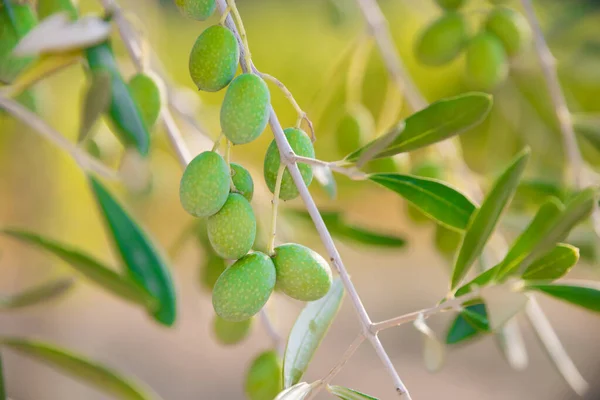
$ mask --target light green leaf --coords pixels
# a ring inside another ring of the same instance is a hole
[[[333,283],[330,290],[326,296],[319,300],[308,303],[298,317],[290,333],[284,357],[283,375],[284,381],[284,388],[289,388],[299,382],[307,368],[312,358],[338,311],[342,303],[344,289],[341,281],[338,277]]]
[[[100,118],[102,114],[108,110],[111,100],[111,76],[109,72],[105,70],[99,70],[93,72],[91,76],[91,83],[86,92],[83,104],[81,123],[79,130],[78,142],[83,142],[88,136],[96,121]]]
[[[542,205],[529,225],[517,239],[502,262],[502,264],[498,271],[497,279],[499,280],[515,271],[520,269],[522,263],[544,238],[553,227],[564,211],[564,207],[556,198],[550,198],[547,202]]]
[[[146,290],[155,296],[158,301],[158,309],[154,314],[155,320],[169,327],[176,321],[176,295],[169,268],[162,256],[143,230],[129,215],[116,200],[96,178],[90,176],[90,184],[118,251],[132,278],[146,288]]]
[[[369,179],[399,194],[426,215],[432,218],[442,225],[451,229],[460,231],[466,229],[470,219],[476,208],[472,201],[457,190],[439,180],[414,176],[391,173],[370,174]]]
[[[517,186],[522,173],[524,169],[530,153],[529,149],[524,149],[515,159],[495,183],[490,192],[479,209],[473,215],[466,232],[464,239],[454,266],[451,284],[452,289],[456,288],[465,277],[473,263],[483,250],[496,225],[501,214],[510,200]]]
[[[13,229],[4,229],[1,232],[23,242],[33,245],[50,252],[64,261],[87,278],[116,295],[124,299],[144,306],[149,310],[155,309],[156,304],[156,300],[140,286],[131,280],[121,276],[112,270],[99,263],[98,261],[85,254],[47,238],[29,232]]]
[[[408,117],[405,121],[405,126],[403,131],[396,139],[377,154],[374,158],[383,158],[418,149],[441,141],[464,132],[482,122],[488,114],[492,105],[492,97],[487,94],[473,92],[435,102],[424,109]],[[365,151],[379,140],[386,140],[387,135],[383,135],[380,139],[373,141],[346,157],[346,161],[356,162]]]
[[[103,366],[78,355],[56,347],[44,343],[18,338],[0,338],[0,346],[6,347],[41,361],[70,375],[77,379],[93,386],[107,394],[116,398],[124,400],[149,400],[152,398],[135,384]]]
[[[501,265],[500,263],[494,267],[487,270],[481,273],[473,279],[456,290],[455,297],[461,296],[470,292],[476,287],[483,287],[487,285],[494,280]]]
[[[522,292],[513,290],[508,284],[492,286],[487,288],[480,293],[485,302],[490,328],[495,331],[500,328],[519,312],[523,310],[527,303],[528,297]]]
[[[277,396],[274,400],[305,400],[312,390],[313,386],[305,382],[302,382],[284,390],[280,393]]]
[[[592,281],[567,281],[558,283],[538,282],[533,282],[527,281],[525,285],[525,289],[539,291],[563,301],[582,307],[595,312],[600,312],[600,283]]]
[[[564,276],[579,260],[579,250],[574,246],[566,244],[559,244],[548,253],[532,262],[522,275],[522,279],[529,280],[555,280]]]
[[[76,280],[72,278],[68,278],[64,279],[60,279],[45,283],[17,294],[0,297],[0,311],[7,311],[29,306],[53,299],[62,295],[72,288]]]
[[[445,357],[445,349],[444,345],[437,337],[434,331],[426,324],[425,320],[422,317],[415,320],[413,324],[417,330],[418,330],[424,335],[423,348],[423,356],[426,368],[431,372],[439,371],[443,365]]]
[[[328,385],[327,388],[330,393],[334,395],[343,400],[378,400],[377,398],[370,396],[352,389],[340,386],[332,385]]]

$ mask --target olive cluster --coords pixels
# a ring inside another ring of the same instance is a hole
[[[194,158],[185,169],[180,184],[180,201],[186,211],[196,217],[207,218],[206,226],[208,239],[213,250],[221,258],[236,261],[221,273],[213,288],[213,305],[218,317],[225,321],[246,321],[260,311],[276,288],[293,298],[304,301],[318,300],[328,292],[332,282],[331,269],[325,260],[313,250],[298,244],[284,244],[274,248],[272,254],[252,250],[256,238],[257,222],[251,204],[254,188],[252,176],[243,166],[227,161],[215,151],[205,151]],[[246,144],[258,138],[267,126],[270,109],[270,92],[265,82],[259,75],[249,72],[236,76],[240,55],[240,45],[233,32],[223,25],[216,25],[208,28],[198,37],[190,53],[189,68],[191,78],[201,91],[215,92],[227,87],[220,113],[220,123],[223,136],[234,145]],[[264,164],[264,178],[269,189],[274,194],[281,161],[277,145],[274,140],[267,149]],[[314,157],[314,148],[308,135],[301,128],[285,128],[284,133],[295,153],[307,157]],[[178,0],[177,4],[185,15],[201,20],[208,18],[215,10],[214,0]],[[290,200],[300,195],[287,168],[281,179],[279,199]],[[313,175],[310,165],[299,165],[301,175],[307,185],[311,183]]]
[[[488,12],[482,25],[475,34],[470,35],[467,22],[464,15],[458,11],[465,4],[467,0],[435,0],[444,11],[443,15],[427,27],[421,34],[416,44],[415,51],[417,59],[424,64],[432,66],[438,66],[448,63],[456,58],[465,50],[466,55],[465,76],[467,82],[473,89],[484,90],[492,90],[507,78],[509,71],[509,59],[521,53],[530,41],[531,33],[529,25],[523,16],[516,10],[503,6],[495,6]]]

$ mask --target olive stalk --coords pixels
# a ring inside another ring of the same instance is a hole
[[[337,162],[329,162],[321,160],[297,155],[293,154],[294,155],[290,155],[290,159],[298,163],[308,164],[309,165],[328,168],[332,170],[341,174],[345,175],[354,180],[364,180],[368,178],[368,174],[365,173],[354,167],[348,168],[341,165]]]
[[[277,223],[278,209],[279,199],[281,188],[282,181],[286,166],[282,163],[278,170],[275,186],[272,203],[272,210],[271,227],[269,239],[268,255],[273,256],[274,254],[275,243]]]

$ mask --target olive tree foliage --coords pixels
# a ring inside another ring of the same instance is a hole
[[[220,113],[221,134],[212,141],[190,113],[173,101],[168,77],[154,71],[149,48],[115,0],[99,0],[105,11],[104,16],[81,15],[72,0],[2,0],[0,7],[0,105],[7,118],[17,118],[70,155],[84,171],[121,268],[112,268],[69,244],[17,227],[3,227],[0,234],[44,251],[68,264],[78,276],[139,307],[157,323],[170,328],[177,320],[177,297],[168,258],[104,182],[115,181],[132,190],[141,178],[134,179],[104,163],[93,136],[95,123],[103,117],[124,147],[124,160],[142,164],[152,149],[153,130],[161,123],[182,169],[179,195],[182,208],[194,219],[179,241],[193,237],[206,256],[200,272],[203,289],[211,292],[215,314],[211,322],[217,343],[231,346],[243,341],[257,322],[263,325],[272,340],[272,349],[259,354],[249,366],[243,385],[249,400],[309,399],[324,389],[340,399],[375,399],[357,390],[335,385],[335,377],[365,340],[370,344],[382,363],[398,396],[411,399],[410,391],[395,368],[377,334],[409,323],[422,334],[424,365],[434,372],[442,367],[446,350],[485,336],[495,336],[512,368],[524,368],[527,358],[515,316],[525,314],[559,372],[576,393],[583,394],[589,387],[567,354],[535,298],[542,294],[600,313],[600,287],[597,282],[562,279],[580,260],[574,229],[598,238],[598,192],[590,182],[596,177],[582,158],[574,127],[579,127],[593,147],[600,143],[592,123],[569,113],[553,60],[530,0],[521,0],[521,6],[472,0],[486,11],[476,31],[470,28],[465,9],[468,0],[436,0],[442,14],[423,28],[413,47],[417,62],[435,69],[464,55],[466,93],[428,102],[411,78],[393,43],[384,15],[375,0],[354,0],[368,28],[352,45],[347,83],[345,109],[334,138],[340,160],[317,160],[314,149],[319,127],[280,80],[257,69],[252,59],[251,43],[234,0],[174,0],[183,18],[216,21],[199,35],[189,53],[190,80],[203,92],[225,91]],[[398,250],[411,240],[350,224],[339,210],[319,210],[308,188],[315,181],[334,199],[337,192],[336,174],[396,193],[407,202],[407,215],[416,223],[435,224],[435,246],[452,266],[446,291],[430,307],[383,321],[372,321],[336,247],[334,239]],[[491,112],[495,90],[507,81],[513,60],[532,47],[537,55],[565,152],[565,178],[560,185],[523,178],[533,148],[522,146],[483,190],[479,178],[464,161],[458,136],[480,125]],[[151,389],[83,356],[47,343],[20,337],[0,337],[0,347],[21,353],[48,364],[118,399],[158,399]],[[69,141],[36,114],[32,86],[73,63],[83,67],[89,84],[82,103],[82,119],[76,144]],[[360,326],[355,339],[327,376],[309,383],[303,377],[345,298],[353,305]],[[378,49],[390,77],[386,104],[399,104],[397,92],[405,98],[406,117],[376,121],[360,95],[365,66],[373,46]],[[264,156],[264,181],[273,195],[270,215],[255,213],[254,178],[242,164],[232,162],[231,154],[264,134],[268,124],[274,137]],[[76,279],[59,279],[0,299],[0,310],[8,312],[43,303],[72,289]],[[277,216],[297,222],[312,221],[326,251],[324,255],[298,243],[279,243]],[[289,333],[277,331],[265,306],[276,292],[306,303]],[[284,127],[272,105],[269,83],[281,90],[298,115],[295,126]],[[185,119],[187,127],[213,144],[203,152],[192,155],[178,127]],[[136,73],[125,77],[112,51],[113,40],[122,40]],[[524,211],[525,220],[511,242],[504,236],[510,224],[508,206]],[[443,337],[428,325],[427,320],[445,311],[455,316]],[[306,208],[293,208],[279,203],[299,197]],[[0,374],[0,400],[10,394]],[[399,160],[410,160],[410,171],[405,171]],[[331,0],[327,4],[338,12],[339,2]]]

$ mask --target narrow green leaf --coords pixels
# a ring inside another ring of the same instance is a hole
[[[379,400],[376,398],[368,395],[352,389],[340,386],[332,385],[328,385],[327,388],[330,393],[334,395],[343,400]]]
[[[474,213],[467,230],[456,260],[451,281],[451,288],[453,289],[457,287],[465,277],[473,263],[480,254],[492,233],[503,211],[513,195],[530,154],[529,148],[519,154],[495,183],[490,192],[479,209]]]
[[[405,127],[402,133],[384,149],[373,158],[383,158],[418,149],[441,141],[464,132],[482,122],[490,111],[492,103],[492,97],[487,94],[474,92],[438,101],[430,105],[426,108],[408,117],[405,121]],[[386,134],[347,156],[346,160],[350,162],[356,162],[364,151],[379,140],[386,140]]]
[[[252,363],[247,373],[245,381],[245,391],[249,400],[270,400],[276,397],[281,390],[283,385],[282,380],[282,370],[281,359],[273,349],[260,354]]]
[[[481,303],[471,305],[462,310],[461,314],[466,321],[468,323],[472,326],[479,331],[484,332],[491,332],[491,330],[489,322],[487,309],[485,304]]]
[[[464,308],[456,317],[450,327],[446,336],[446,344],[455,344],[463,342],[467,340],[473,339],[479,336],[483,333],[489,332],[489,328],[485,306],[484,304],[476,304]],[[484,326],[487,329],[479,329]]]
[[[0,345],[19,352],[43,362],[95,387],[103,392],[122,400],[148,400],[152,398],[135,384],[119,375],[106,367],[89,360],[81,356],[45,343],[18,338],[0,338]]]
[[[557,183],[551,181],[536,179],[530,179],[524,178],[519,184],[513,200],[513,204],[521,208],[533,206],[537,209],[538,208],[551,197],[558,198],[562,203],[567,199],[568,192]]]
[[[298,317],[290,333],[284,357],[283,375],[285,388],[289,388],[299,382],[307,368],[313,356],[331,324],[341,305],[344,293],[344,289],[341,281],[338,277],[334,281],[330,290],[326,296],[319,300],[307,304]]]
[[[494,267],[487,270],[481,273],[473,279],[456,290],[455,297],[461,296],[470,292],[476,287],[480,287],[480,288],[485,286],[494,280],[501,265],[500,263]]]
[[[144,306],[149,310],[156,308],[156,300],[141,287],[129,279],[123,277],[101,264],[96,260],[85,254],[52,240],[33,233],[14,229],[4,229],[1,232],[23,242],[33,245],[50,252],[67,263],[80,273],[103,288],[124,299]]]
[[[497,279],[501,280],[504,277],[519,269],[522,263],[529,255],[532,251],[545,237],[555,224],[564,211],[564,207],[556,198],[550,198],[547,202],[542,205],[529,225],[517,239],[502,262],[502,265],[498,271]]]
[[[559,244],[548,253],[532,262],[522,275],[522,279],[529,280],[555,280],[564,276],[579,260],[579,250],[574,246],[567,244]]]
[[[159,300],[158,309],[154,315],[157,321],[167,326],[171,326],[175,322],[176,316],[176,299],[175,290],[167,264],[145,233],[98,180],[90,176],[90,183],[107,225],[112,235],[114,242],[131,277],[143,286]]]
[[[381,173],[379,174],[370,174],[369,179],[397,193],[406,199],[423,213],[432,218],[442,225],[448,228],[460,231],[466,229],[470,219],[476,208],[472,201],[457,190],[446,184],[438,180],[414,176],[390,173]]]
[[[53,299],[62,295],[72,288],[75,281],[72,277],[65,279],[60,279],[45,283],[33,288],[17,294],[0,298],[0,311],[7,311],[29,306]]]
[[[79,131],[78,142],[83,142],[88,136],[92,128],[101,115],[107,111],[111,101],[111,77],[110,72],[103,70],[95,70],[91,76],[91,84],[87,90],[83,104],[81,123]]]
[[[274,400],[302,400],[306,399],[312,390],[313,386],[305,382],[302,382],[295,385],[280,392]]]
[[[596,312],[600,312],[600,283],[591,281],[569,281],[557,283],[539,282],[531,282],[527,281],[525,288],[528,290],[536,290],[561,300]]]

